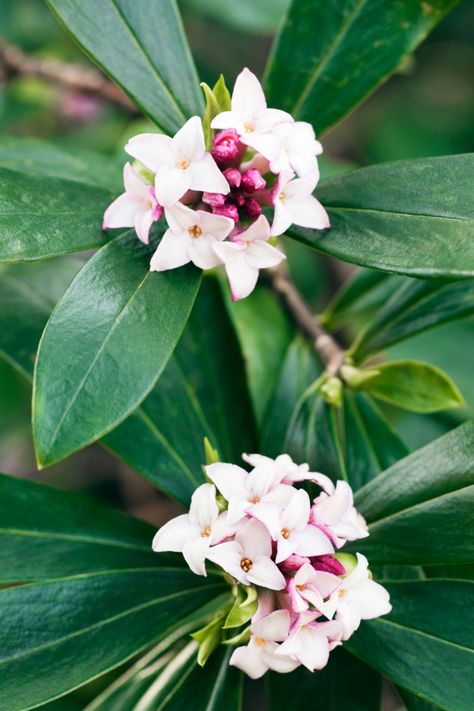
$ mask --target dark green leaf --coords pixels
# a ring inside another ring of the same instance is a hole
[[[19,264],[5,266],[0,272],[0,355],[29,380],[32,380],[35,355],[41,334],[53,309],[56,302],[65,290],[83,263],[78,259],[70,256],[27,265]]]
[[[237,462],[244,451],[254,451],[256,439],[252,408],[246,384],[244,366],[237,341],[215,280],[205,279],[184,334],[159,382],[137,410],[103,440],[105,444],[160,488],[186,505],[196,487],[203,482],[202,464],[204,463],[203,439],[206,435],[219,452],[222,459]]]
[[[14,170],[27,174],[32,174],[80,182],[118,192],[123,189],[121,164],[114,158],[78,147],[70,148],[32,138],[18,138],[13,136],[3,135],[0,139],[0,167]]]
[[[440,707],[415,695],[400,687],[396,689],[405,705],[406,711],[444,711]]]
[[[186,4],[191,8],[217,22],[240,32],[256,34],[270,34],[278,24],[289,4],[290,0],[273,0],[269,2],[265,0],[240,0],[234,3],[223,3],[219,0],[186,0]]]
[[[191,267],[159,273],[148,272],[149,252],[129,230],[98,252],[79,273],[54,311],[43,334],[36,363],[34,388],[33,427],[38,462],[42,467],[56,462],[107,433],[135,409],[149,392],[164,368],[184,328],[199,287],[200,271]]]
[[[0,582],[21,582],[114,569],[156,567],[160,558],[150,550],[154,532],[152,527],[75,494],[61,491],[26,480],[0,475]]]
[[[191,115],[202,114],[203,104],[195,70],[174,0],[163,0],[159,3],[145,4],[131,0],[81,0],[80,6],[73,0],[47,0],[49,7],[78,43],[87,55],[115,80],[148,116],[154,120],[163,131],[173,134]]]
[[[466,624],[466,610],[470,608],[474,587],[474,583],[461,581],[412,581],[387,583],[393,609],[389,616],[363,622],[360,628],[346,644],[348,649],[394,682],[415,693],[420,697],[451,711],[468,711],[472,706],[472,691],[469,680],[472,669],[474,640],[472,625]]]
[[[358,337],[350,352],[356,362],[361,362],[371,355],[401,341],[425,330],[449,321],[474,314],[474,280],[468,280],[452,283],[433,281],[408,280],[393,294],[387,303],[383,306],[369,325]]]
[[[377,374],[369,379],[362,385],[363,389],[375,397],[407,410],[420,413],[429,413],[463,406],[464,402],[461,394],[451,379],[440,369],[423,362],[408,360],[398,360],[376,365]]]
[[[102,245],[107,241],[102,229],[102,220],[104,212],[114,195],[102,188],[63,179],[37,175],[0,168],[0,261],[13,262],[35,260],[73,252],[77,252]]]
[[[323,670],[312,673],[301,667],[290,674],[271,673],[269,683],[270,711],[306,711],[310,708],[332,711],[379,711],[381,698],[381,677],[368,666],[342,649],[336,649],[331,655],[328,665]]]
[[[288,234],[317,249],[346,261],[384,271],[422,277],[453,278],[474,276],[474,203],[471,186],[474,175],[474,154],[465,154],[382,164],[354,171],[322,182],[315,193],[328,209],[332,229],[323,232],[300,228],[291,228]]]
[[[345,463],[348,480],[354,490],[358,489],[385,469],[408,454],[408,450],[372,400],[367,396],[346,390],[344,396],[344,405]]]
[[[432,0],[428,3],[417,0],[400,0],[382,3],[377,0],[293,0],[287,17],[272,52],[267,70],[267,93],[270,103],[293,114],[295,118],[312,122],[320,133],[342,118],[392,74],[403,60],[410,54],[444,15],[456,4],[456,0]]]
[[[182,624],[187,617],[225,591],[225,584],[216,576],[210,575],[205,582],[187,570],[163,567],[155,571],[147,570],[111,571],[10,588],[0,592],[0,670],[2,681],[1,711],[17,711],[30,708],[64,694],[120,664],[149,645],[163,638]]]

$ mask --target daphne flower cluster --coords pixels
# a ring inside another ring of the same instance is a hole
[[[292,224],[317,229],[329,228],[328,215],[312,194],[319,179],[317,156],[323,151],[310,124],[296,121],[286,112],[268,107],[260,82],[247,68],[238,77],[232,94],[231,109],[215,115],[210,127],[213,136],[212,151],[206,151],[202,120],[197,116],[190,118],[174,137],[151,133],[137,135],[128,142],[124,150],[139,163],[124,165],[124,191],[105,211],[103,228],[134,227],[140,240],[147,245],[151,226],[165,216],[168,227],[149,265],[152,272],[173,269],[191,262],[204,271],[224,263],[235,301],[245,297],[255,288],[260,269],[276,266],[285,258],[284,254],[269,243],[270,238],[282,235]],[[273,212],[272,226],[262,211],[265,207]]]
[[[312,672],[327,665],[330,651],[351,636],[363,620],[386,614],[391,610],[388,592],[371,578],[366,557],[360,554],[353,556],[339,552],[345,543],[369,536],[366,523],[354,507],[351,487],[343,480],[335,484],[325,475],[309,471],[308,465],[296,465],[286,453],[274,459],[254,454],[242,456],[252,467],[250,472],[236,465],[218,462],[205,467],[209,482],[198,487],[192,498],[189,513],[173,518],[158,531],[153,542],[153,550],[181,552],[192,571],[199,575],[206,575],[206,560],[220,566],[237,584],[257,587],[258,604],[247,631],[248,645],[236,647],[230,661],[253,678],[261,677],[268,669],[287,673],[302,664]],[[312,481],[321,491],[312,502],[304,488],[296,488],[295,483]]]

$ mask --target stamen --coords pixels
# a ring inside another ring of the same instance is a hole
[[[205,538],[208,538],[211,534],[211,528],[209,527],[206,528],[201,531],[201,536]]]
[[[288,539],[290,534],[290,531],[286,528],[282,528],[280,534],[281,532],[281,536],[285,539]]]
[[[177,167],[182,170],[186,170],[189,166],[189,161],[186,159],[182,159],[178,162]]]
[[[251,133],[255,131],[255,127],[253,123],[244,123],[244,127],[246,132],[249,133]]]
[[[254,636],[253,639],[255,643],[257,646],[261,646],[265,645],[265,641],[263,638],[256,636]]]
[[[296,585],[296,590],[300,591],[304,590],[304,585]]]
[[[194,225],[190,227],[189,226],[188,231],[189,235],[193,238],[197,238],[202,235],[202,230],[198,225]]]
[[[253,496],[249,498],[248,497],[248,502],[252,504],[256,504],[260,502],[261,498],[257,496]]]
[[[346,594],[346,590],[344,589],[340,589],[338,592],[338,596],[339,598],[343,598]]]
[[[240,563],[240,566],[242,570],[246,573],[248,573],[251,569],[253,564],[251,560],[247,558],[243,558]]]

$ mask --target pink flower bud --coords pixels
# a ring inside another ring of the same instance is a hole
[[[223,173],[228,183],[231,188],[239,188],[241,184],[242,179],[242,175],[238,169],[229,167],[231,168],[224,169]]]
[[[202,201],[206,204],[211,206],[212,208],[221,207],[225,204],[226,197],[222,194],[218,193],[204,192],[202,197]]]
[[[216,161],[221,163],[232,160],[237,156],[239,149],[239,136],[236,130],[232,128],[226,129],[220,132],[215,136],[211,153],[213,157]]]
[[[342,564],[334,557],[330,555],[320,555],[322,556],[312,557],[311,559],[311,563],[314,569],[322,571],[331,573],[335,575],[344,575],[346,572],[346,570]]]
[[[259,217],[262,212],[261,206],[258,201],[251,197],[250,197],[245,200],[244,209],[245,214],[249,217]]]
[[[150,197],[151,203],[151,216],[153,221],[158,221],[162,217],[163,213],[163,208],[158,202],[156,198],[155,190],[153,186],[148,186],[148,192]]]
[[[213,208],[213,213],[219,215],[225,216],[230,218],[237,222],[239,218],[237,207],[232,204],[228,203],[222,206]]]
[[[297,554],[291,554],[286,560],[281,563],[281,568],[284,573],[288,573],[299,570],[299,568],[306,564],[310,562],[309,558],[301,556]]]
[[[242,186],[245,191],[250,194],[262,189],[266,186],[266,182],[258,170],[254,169],[249,169],[242,174]]]

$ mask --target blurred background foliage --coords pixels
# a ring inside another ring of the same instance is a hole
[[[474,64],[474,2],[464,0],[439,25],[429,38],[383,87],[324,138],[325,154],[321,163],[323,176],[358,166],[391,160],[474,151],[474,88],[472,68]],[[44,472],[36,472],[31,439],[30,409],[31,387],[8,363],[0,359],[0,470],[92,494],[157,524],[167,520],[178,508],[97,444]],[[146,129],[146,121],[125,109],[37,78],[22,76],[7,77],[0,64],[0,134],[41,138],[60,145],[78,146],[102,152],[120,164],[124,162],[123,145],[127,137]],[[262,74],[274,31],[282,17],[289,0],[240,0],[236,3],[225,3],[220,0],[181,0],[180,8],[201,79],[212,84],[223,71],[230,86],[244,64]],[[388,350],[390,358],[418,358],[440,367],[452,377],[465,397],[467,408],[431,416],[412,415],[389,407],[383,408],[411,450],[444,433],[474,412],[474,379],[472,375],[472,354],[474,350],[474,320],[466,319],[413,337]],[[88,66],[88,62],[57,23],[42,0],[0,0],[0,38],[15,44],[29,55]],[[287,245],[290,268],[296,283],[316,310],[321,313],[330,299],[355,268],[322,256],[293,242]],[[382,284],[365,306],[338,335],[346,344],[385,298],[386,285]],[[67,711],[82,708],[84,699],[91,697],[96,690],[86,687],[77,694],[44,707],[52,711]],[[403,278],[387,277],[397,283]]]

